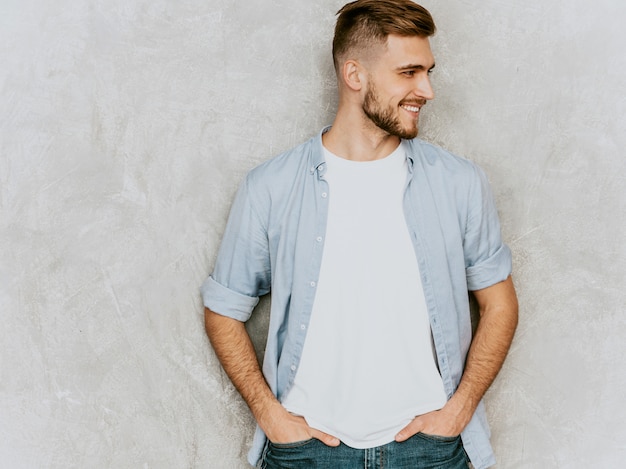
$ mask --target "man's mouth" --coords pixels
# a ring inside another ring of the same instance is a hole
[[[412,104],[404,103],[406,104],[401,104],[400,107],[401,107],[407,111],[412,113],[419,114],[420,110],[423,105],[424,104]]]
[[[418,113],[420,110],[420,106],[408,105],[405,104],[405,105],[400,106],[407,110],[411,112]]]

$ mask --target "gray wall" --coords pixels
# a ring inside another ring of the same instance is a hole
[[[335,12],[344,1],[127,0],[2,0],[0,14],[0,468],[242,468],[253,428],[251,416],[219,367],[203,333],[198,286],[211,269],[234,191],[246,170],[309,137],[331,121],[336,100],[329,50]],[[514,274],[521,304],[521,324],[507,363],[486,399],[500,468],[621,468],[626,455],[626,363],[626,284],[625,103],[626,90],[625,5],[621,0],[595,0],[444,2],[425,0],[440,25],[433,44],[438,63],[434,78],[438,96],[423,114],[423,137],[476,161],[488,172],[497,198],[505,237],[514,252]],[[267,314],[266,300],[250,328],[260,348]]]

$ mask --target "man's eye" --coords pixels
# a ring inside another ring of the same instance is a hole
[[[415,72],[416,71],[410,70],[412,71],[407,71],[403,72],[405,76],[412,77],[414,76]]]

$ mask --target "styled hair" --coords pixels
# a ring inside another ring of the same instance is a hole
[[[355,50],[363,50],[386,43],[388,35],[430,37],[435,33],[436,27],[431,14],[423,7],[409,0],[356,0],[345,5],[337,12],[338,18],[336,23],[333,44],[333,59],[336,71],[341,67],[340,60],[349,52]]]

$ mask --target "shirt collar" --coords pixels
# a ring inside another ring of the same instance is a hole
[[[404,146],[404,147],[407,163],[408,170],[411,175],[413,172],[414,159],[413,152],[414,148],[412,144],[412,140],[408,140],[402,139],[400,144]]]
[[[310,157],[310,165],[309,172],[312,174],[318,171],[321,178],[325,172],[326,168],[323,149],[322,136],[325,133],[331,128],[330,124],[329,126],[324,127],[314,139],[313,146],[313,150]]]
[[[315,138],[313,150],[310,158],[311,164],[309,171],[312,174],[319,170],[319,177],[323,176],[326,170],[323,148],[322,137],[323,134],[330,130],[331,126],[329,125],[324,127]],[[413,170],[414,158],[412,153],[413,147],[410,140],[402,139],[400,144],[404,146],[408,170],[412,174]]]

